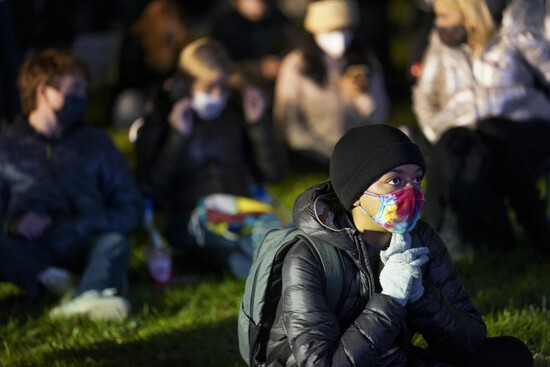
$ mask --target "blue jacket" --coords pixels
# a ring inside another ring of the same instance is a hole
[[[105,132],[97,128],[83,124],[74,126],[59,136],[47,138],[36,132],[24,119],[19,119],[6,131],[2,131],[0,138],[0,222],[5,233],[12,223],[27,212],[32,211],[49,215],[53,220],[53,225],[48,231],[53,231],[66,240],[76,240],[111,231],[126,234],[132,231],[141,223],[142,205],[139,193],[125,160]]]

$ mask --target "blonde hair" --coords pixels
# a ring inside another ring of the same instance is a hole
[[[233,65],[231,60],[224,47],[218,42],[211,38],[202,38],[193,42],[184,48],[179,57],[179,68],[193,78],[208,81],[215,81],[221,77],[230,75],[233,70]]]
[[[464,26],[467,32],[468,38],[468,45],[472,48],[474,57],[478,57],[482,52],[484,48],[495,34],[496,32],[496,27],[485,0],[434,0],[434,1],[457,10],[462,14],[464,21]]]
[[[321,1],[314,1],[309,4],[307,8],[304,20],[304,28],[311,33],[316,33],[329,32],[337,29],[352,28],[358,24],[359,20],[359,10],[355,0],[323,0]]]

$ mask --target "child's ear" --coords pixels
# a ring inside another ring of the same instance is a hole
[[[39,97],[43,97],[45,94],[47,85],[43,83],[39,83],[36,88],[35,93],[37,99],[37,101]]]

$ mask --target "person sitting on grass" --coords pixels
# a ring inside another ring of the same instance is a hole
[[[472,366],[533,366],[533,358],[527,347],[519,340],[510,336],[487,338],[485,323],[463,286],[452,260],[444,244],[431,226],[419,219],[424,199],[421,184],[427,167],[419,147],[398,129],[382,124],[351,128],[337,143],[330,162],[330,182],[320,183],[301,194],[295,201],[293,215],[296,226],[308,236],[337,249],[341,256],[342,273],[340,297],[333,310],[324,292],[329,274],[325,274],[322,261],[305,240],[300,240],[287,252],[282,269],[282,289],[267,347],[267,366],[436,366],[449,365]],[[429,346],[425,349],[412,345],[411,340],[418,331]]]
[[[142,204],[139,192],[123,157],[103,131],[81,123],[87,107],[87,66],[72,55],[50,48],[30,58],[22,66],[18,82],[24,117],[18,118],[0,138],[0,221],[2,228],[0,235],[0,280],[8,281],[26,290],[29,296],[37,297],[48,291],[65,300],[74,291],[73,298],[50,311],[51,318],[81,316],[96,320],[122,319],[129,313],[129,303],[122,295],[126,286],[126,274],[131,251],[125,235],[140,225]],[[78,285],[76,274],[81,276]]]
[[[200,269],[222,270],[228,266],[233,273],[245,276],[252,261],[250,244],[241,246],[246,249],[246,265],[239,261],[238,265],[229,260],[234,253],[235,243],[242,233],[238,230],[232,233],[223,232],[229,240],[216,235],[211,239],[202,232],[198,217],[202,209],[209,209],[211,223],[219,229],[230,223],[232,227],[248,227],[238,224],[242,219],[214,216],[212,212],[237,214],[239,205],[232,199],[253,197],[252,187],[284,178],[286,171],[286,164],[272,128],[270,117],[266,110],[265,96],[253,85],[237,86],[233,85],[234,65],[223,45],[214,39],[206,37],[196,40],[185,47],[180,55],[178,75],[183,82],[184,96],[165,108],[160,108],[146,117],[143,125],[137,131],[135,144],[137,180],[143,195],[151,199],[164,215],[164,234],[170,246],[185,253],[185,258],[191,260],[192,267],[200,263]]]
[[[279,137],[286,146],[292,171],[301,174],[306,171],[311,172],[325,172],[335,144],[345,131],[353,127],[387,122],[390,103],[385,84],[383,67],[378,60],[378,56],[359,40],[359,9],[358,2],[354,0],[323,0],[310,2],[305,15],[303,25],[306,32],[300,45],[288,53],[282,61],[276,80],[273,107],[273,118],[275,128]]]
[[[522,242],[518,228],[522,230],[529,243],[542,254],[550,255],[550,222],[547,215],[547,207],[538,187],[538,177],[546,171],[546,162],[550,161],[550,100],[547,95],[550,88],[550,42],[544,37],[544,16],[546,12],[542,2],[537,0],[434,0],[435,26],[422,62],[422,73],[412,89],[412,106],[422,132],[414,137],[429,157],[430,167],[427,179],[427,203],[424,213],[425,219],[437,229],[453,255],[462,256],[469,253],[518,248]],[[518,227],[510,220],[509,209],[513,210]]]

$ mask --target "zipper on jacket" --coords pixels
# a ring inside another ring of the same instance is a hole
[[[363,256],[367,271],[367,278],[369,289],[369,297],[370,299],[373,295],[375,291],[375,287],[374,274],[372,270],[368,256],[366,252],[365,244],[361,236],[359,235],[360,236],[355,236],[359,239],[360,249]]]
[[[50,142],[49,141],[46,145],[46,159],[49,160],[51,159],[52,153],[52,147]]]

